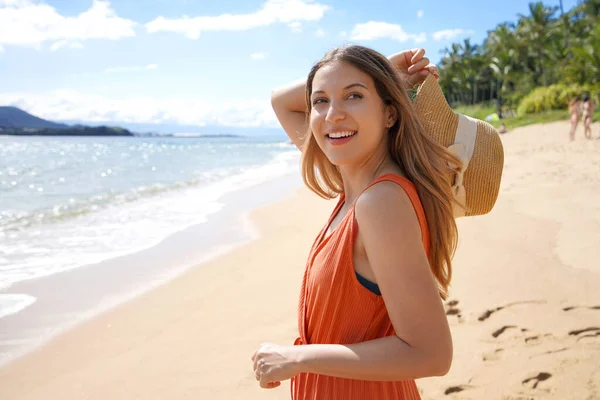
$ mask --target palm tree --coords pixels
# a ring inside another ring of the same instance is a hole
[[[450,48],[446,48],[441,52],[445,55],[441,62],[440,85],[446,88],[446,91],[451,98],[451,102],[455,102],[459,101],[464,103],[464,99],[462,91],[463,83],[464,83],[463,74],[464,65],[462,64],[461,45],[454,43]]]
[[[600,82],[600,26],[596,25],[591,31],[589,36],[583,40],[580,46],[572,48],[575,57],[573,65],[580,73],[580,83],[593,83]]]
[[[562,82],[569,84],[600,84],[600,0],[580,0],[578,4],[569,10],[564,10],[560,1],[560,15],[556,16],[559,7],[545,5],[541,2],[530,3],[527,15],[517,15],[516,23],[508,22],[500,24],[490,31],[482,45],[475,44],[469,39],[447,46],[442,53],[442,59],[440,63],[440,83],[450,102],[468,104],[495,98],[499,107],[505,101],[515,105],[526,95],[538,86]]]
[[[564,27],[565,33],[565,49],[569,49],[569,22],[568,17],[569,16],[564,13],[563,2],[564,1],[560,0],[560,5],[561,17],[563,20]]]
[[[580,2],[578,6],[575,8],[575,12],[578,12],[593,20],[598,20],[600,17],[600,0],[585,0]]]
[[[496,56],[492,57],[489,66],[493,71],[498,83],[497,86],[497,108],[500,113],[502,102],[502,97],[506,91],[506,84],[513,65],[514,48],[507,51],[497,53]]]
[[[536,58],[537,75],[541,77],[542,81],[542,85],[547,86],[548,84],[546,69],[546,62],[550,57],[548,50],[548,46],[556,32],[557,24],[552,18],[557,10],[557,7],[545,7],[542,2],[529,3],[529,10],[531,15],[529,17],[519,14],[520,19],[517,31],[518,35],[533,45],[531,49],[533,52],[532,56]]]
[[[477,45],[472,45],[470,40],[468,38],[464,40],[462,47],[462,58],[465,62],[464,75],[466,79],[467,89],[470,89],[471,104],[477,103],[477,89],[478,81],[481,76],[481,66],[482,62],[481,55],[481,46]]]

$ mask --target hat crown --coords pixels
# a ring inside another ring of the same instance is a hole
[[[504,161],[503,147],[497,130],[487,122],[461,115],[453,111],[446,100],[437,79],[430,73],[417,91],[414,106],[417,115],[426,133],[441,145],[447,148],[462,160],[466,168],[461,169],[452,180],[452,190],[456,200],[461,204],[465,205],[466,209],[459,207],[453,208],[455,217],[487,214],[492,209],[498,196]]]

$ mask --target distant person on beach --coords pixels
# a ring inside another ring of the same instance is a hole
[[[582,107],[583,111],[582,119],[583,119],[584,130],[584,134],[587,139],[592,139],[592,130],[591,128],[593,120],[593,113],[595,109],[595,105],[589,94],[590,93],[586,93],[583,99],[583,103]]]
[[[575,138],[575,136],[577,125],[578,125],[581,113],[581,103],[578,97],[573,97],[569,102],[570,124],[569,138],[572,142]]]
[[[571,141],[575,140],[575,133],[577,130],[577,125],[579,125],[579,118],[581,115],[581,102],[578,97],[573,97],[569,102],[569,113],[571,116],[571,123],[569,127],[569,138]]]
[[[387,58],[374,50],[360,46],[346,46],[332,50],[313,66],[307,78],[273,92],[272,104],[279,121],[291,139],[302,151],[302,175],[307,186],[322,197],[331,198],[337,194],[341,196],[330,218],[318,236],[309,255],[309,265],[302,283],[298,319],[300,336],[293,345],[262,344],[252,357],[255,378],[263,388],[274,388],[291,378],[292,399],[396,400],[421,399],[414,379],[446,375],[451,365],[453,350],[451,335],[442,300],[446,297],[451,275],[451,259],[457,240],[457,227],[452,211],[452,194],[447,177],[453,159],[449,152],[424,132],[408,95],[408,89],[422,82],[431,73],[437,76],[437,69],[430,64],[423,49],[407,50]]]
[[[507,133],[508,131],[508,129],[507,129],[505,124],[503,120],[501,123],[500,129],[499,127],[498,132],[501,134]]]

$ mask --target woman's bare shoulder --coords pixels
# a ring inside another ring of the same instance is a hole
[[[404,187],[395,182],[389,181],[382,181],[372,186],[359,196],[356,202],[355,209],[355,215],[358,225],[378,225],[376,231],[384,230],[397,233],[401,231],[408,234],[407,230],[412,230],[420,235],[420,228],[417,216],[409,195]],[[368,228],[367,232],[372,231]]]

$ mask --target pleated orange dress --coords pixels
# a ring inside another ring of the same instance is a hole
[[[295,341],[295,345],[314,344],[353,344],[393,335],[395,332],[382,297],[371,291],[360,283],[353,264],[353,248],[358,229],[353,205],[336,228],[328,236],[326,233],[332,221],[344,204],[343,194],[327,223],[318,235],[310,251],[303,279],[299,301],[298,320],[299,337]],[[415,381],[375,381],[355,380],[308,373],[302,373],[291,379],[292,400],[421,400]],[[383,181],[391,181],[401,186],[408,195],[414,208],[420,224],[424,249],[429,253],[429,235],[424,211],[415,187],[408,179],[393,174],[388,174],[380,177],[370,184],[369,187]]]

